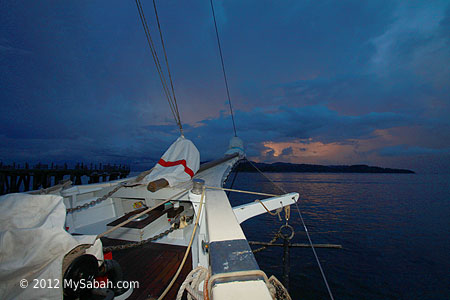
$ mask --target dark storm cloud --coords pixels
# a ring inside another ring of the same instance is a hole
[[[387,128],[406,124],[410,121],[407,117],[393,113],[373,113],[361,116],[343,116],[322,106],[296,108],[282,107],[269,111],[258,109],[248,112],[236,111],[236,122],[241,125],[238,132],[251,150],[259,149],[258,144],[265,141],[287,141],[312,137],[322,141],[335,142],[355,138],[369,138],[375,128]],[[33,148],[51,146],[51,152],[56,153],[60,149],[61,153],[67,156],[74,155],[74,152],[85,153],[84,155],[90,157],[94,156],[99,157],[105,156],[106,154],[127,156],[134,159],[138,159],[146,156],[155,159],[161,151],[160,146],[151,151],[155,145],[167,145],[178,136],[177,126],[164,124],[166,125],[153,125],[142,128],[131,128],[125,133],[115,133],[108,137],[105,133],[96,137],[73,137],[65,140],[62,136],[49,143],[44,141],[52,137],[37,135],[33,137],[16,135],[14,139],[20,141],[33,139]],[[195,126],[185,126],[185,134],[193,140],[205,155],[204,159],[210,159],[225,151],[231,134],[231,118],[227,115],[221,115],[220,117],[201,121]],[[8,139],[7,143],[11,144],[12,137],[3,137]],[[42,155],[43,151],[38,151],[35,156]]]
[[[399,146],[388,147],[381,149],[380,154],[383,156],[411,156],[420,155],[441,154],[449,154],[450,152],[450,148],[444,149],[434,149],[419,147],[411,147],[403,145],[399,145]]]
[[[390,112],[382,113],[370,113],[365,115],[355,116],[350,116],[342,115],[324,106],[290,107],[283,106],[266,109],[255,109],[249,112],[237,111],[235,116],[237,124],[242,124],[239,127],[239,136],[242,136],[247,142],[274,141],[278,142],[282,141],[298,139],[305,139],[311,137],[320,138],[321,141],[328,142],[335,142],[348,139],[357,138],[366,138],[370,136],[374,129],[381,129],[405,125],[414,123],[409,116]],[[229,116],[222,116],[218,118],[206,120],[200,122],[201,126],[193,129],[194,135],[206,136],[214,132],[225,134],[230,132],[231,121]]]
[[[283,157],[283,155],[287,156],[285,155],[289,155],[293,154],[293,150],[292,147],[288,147],[288,148],[283,149],[281,154]]]
[[[449,35],[450,11],[448,2],[357,1],[335,2],[309,1],[215,1],[216,10],[239,136],[246,142],[248,154],[256,158],[263,155],[278,159],[288,158],[298,151],[308,152],[309,147],[287,146],[277,153],[262,143],[315,143],[347,145],[357,154],[352,162],[359,163],[361,158],[376,154],[380,159],[394,157],[407,164],[414,164],[414,156],[425,155],[435,161],[448,160],[450,102]],[[0,5],[0,160],[54,160],[122,162],[137,164],[152,164],[179,135],[164,97],[133,2],[122,1],[106,2],[26,2],[3,1]],[[159,11],[186,136],[196,143],[204,160],[219,156],[225,151],[232,129],[209,6],[201,1],[178,2],[159,1]],[[157,37],[151,4],[143,4],[153,35]]]

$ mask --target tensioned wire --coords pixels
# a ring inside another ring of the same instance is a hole
[[[327,289],[330,299],[334,300],[334,298],[330,287],[328,283],[328,281],[322,267],[311,238],[309,234],[309,232],[305,223],[297,202],[295,202],[296,207],[303,226],[307,237],[311,248],[313,252],[314,256],[320,270],[323,279]],[[285,193],[287,193],[281,186],[277,184],[273,181],[267,176],[254,164],[249,160],[246,158],[247,161],[262,175],[268,180],[276,187],[280,190]]]
[[[159,33],[162,47],[166,64],[167,69],[170,83],[172,92],[173,99],[175,110],[177,116],[181,127],[181,120],[178,108],[174,87],[171,74],[167,55],[164,41],[160,24],[155,0],[153,0],[153,4]]]
[[[161,28],[159,23],[159,19],[157,15],[157,11],[155,2],[153,3],[158,24],[158,29],[160,34],[160,38],[163,46],[163,50],[166,62],[166,65],[169,76],[169,80],[171,85],[171,90],[169,89],[165,75],[162,69],[160,61],[151,35],[145,15],[143,10],[142,5],[140,0],[135,0],[136,4],[139,14],[141,22],[143,26],[146,37],[155,65],[157,69],[160,80],[163,87],[164,92],[169,103],[169,106],[171,110],[176,123],[179,126],[180,132],[183,136],[183,132],[181,120],[179,113],[177,104],[171,75],[166,52],[165,49]]]
[[[213,2],[214,1],[210,0],[215,29],[216,35],[219,51],[221,62],[222,68],[228,99],[229,106],[232,119],[233,126],[235,137],[237,137],[236,129],[233,111],[232,109],[231,98],[230,96],[228,83],[225,69],[222,51],[219,35],[217,26],[215,13],[214,9]]]

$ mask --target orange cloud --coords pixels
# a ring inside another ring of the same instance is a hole
[[[374,161],[381,162],[376,150],[385,147],[399,144],[399,137],[391,133],[390,129],[375,130],[371,139],[351,139],[340,142],[325,143],[320,141],[315,141],[312,139],[301,139],[290,142],[276,142],[268,141],[263,143],[264,149],[261,153],[261,157],[253,157],[252,159],[269,162],[274,161],[279,161],[295,163],[318,164],[367,164]]]
[[[273,150],[273,155],[274,159],[295,163],[323,163],[327,162],[347,160],[347,157],[350,156],[353,151],[353,145],[344,145],[336,143],[331,143],[327,144],[320,142],[314,142],[307,140],[300,140],[295,142],[282,142],[278,143],[272,142],[266,142],[262,144],[267,148],[262,154],[262,157],[267,157],[271,150]],[[291,154],[287,155],[282,155],[283,149],[291,148],[292,150]]]

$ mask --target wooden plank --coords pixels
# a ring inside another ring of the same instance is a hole
[[[147,213],[148,217],[140,221],[133,221],[129,223],[124,225],[123,227],[130,228],[142,229],[162,216],[167,213],[167,218],[173,218],[177,215],[181,213],[184,209],[182,206],[176,209],[172,207],[169,209],[164,210],[164,206],[161,206]],[[113,227],[127,220],[131,217],[142,212],[148,208],[143,208],[128,213],[121,217],[107,224],[107,226]]]
[[[143,300],[151,297],[157,299],[168,285],[175,274],[183,258],[187,247],[153,243],[148,244],[135,248],[113,252],[113,259],[117,261],[122,267],[125,281],[139,281],[140,287],[135,289],[133,293],[128,299]],[[165,298],[166,299],[175,299],[179,288],[189,272],[192,270],[192,257],[190,252],[187,260],[177,280]],[[125,241],[105,238],[102,238],[103,246],[123,244]]]

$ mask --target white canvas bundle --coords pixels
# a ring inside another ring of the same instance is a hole
[[[90,244],[94,243],[96,236],[73,236],[64,229],[66,210],[62,197],[54,195],[9,194],[0,197],[0,299],[62,299],[63,295],[62,289],[63,285],[62,278],[62,264],[65,254],[80,244]],[[103,260],[102,246],[99,239],[86,253],[94,254],[98,259]],[[45,280],[46,288],[34,288],[37,280]],[[24,288],[20,286],[21,280],[28,283],[28,287]],[[53,288],[48,288],[49,282]]]
[[[200,153],[191,141],[183,137],[179,137],[168,149],[163,155],[150,174],[144,178],[144,182],[148,183],[161,178],[165,179],[169,184],[172,187],[182,182],[186,182],[192,178],[198,170],[200,165]]]

